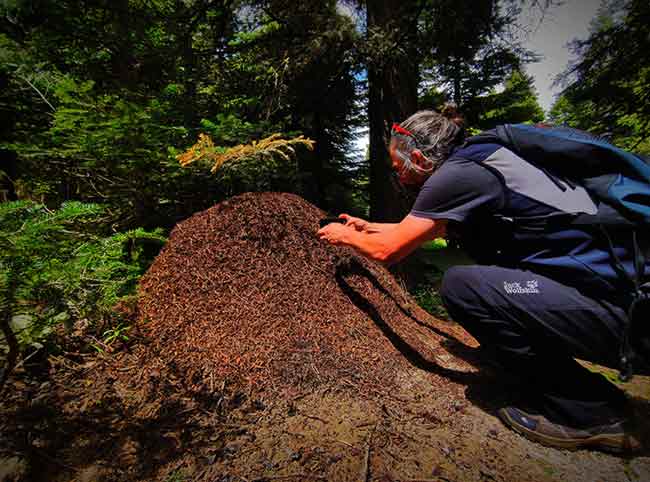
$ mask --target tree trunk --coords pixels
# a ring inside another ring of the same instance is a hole
[[[454,77],[453,82],[454,86],[453,95],[454,103],[458,106],[462,106],[461,83],[461,60],[457,57],[453,59],[454,69]]]
[[[3,370],[0,374],[0,393],[2,393],[4,386],[16,365],[18,357],[19,349],[18,341],[11,327],[12,309],[14,305],[14,287],[11,277],[9,273],[8,285],[5,290],[5,293],[0,293],[0,330],[1,330],[8,348],[7,358],[4,365]]]
[[[370,46],[379,41],[393,43],[388,49],[381,48],[370,54],[368,60],[368,97],[370,176],[370,218],[377,221],[400,221],[410,207],[391,176],[392,172],[387,146],[390,139],[390,127],[393,122],[400,122],[417,110],[418,58],[414,37],[417,27],[416,22],[418,8],[414,1],[378,0],[367,2],[367,28]],[[375,54],[376,52],[389,52],[390,58],[386,58],[386,54]]]

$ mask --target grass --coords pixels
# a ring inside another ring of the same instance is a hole
[[[461,249],[454,247],[450,247],[444,239],[440,238],[423,244],[420,251],[418,260],[424,271],[422,279],[410,293],[415,299],[418,305],[435,317],[442,319],[450,319],[442,301],[439,290],[445,271],[452,266],[468,264],[472,262]]]
[[[445,308],[438,290],[431,286],[427,285],[420,285],[411,293],[420,307],[421,307],[433,316],[440,319],[451,319]]]

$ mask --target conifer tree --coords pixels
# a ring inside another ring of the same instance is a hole
[[[593,23],[588,39],[574,41],[571,46],[577,60],[558,78],[565,88],[551,110],[551,116],[554,121],[600,134],[605,134],[622,147],[650,154],[650,38],[648,34],[648,19],[650,15],[650,3],[642,0],[625,0],[606,3]]]

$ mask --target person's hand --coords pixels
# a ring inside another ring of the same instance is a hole
[[[320,229],[317,233],[320,239],[328,241],[331,244],[336,245],[345,244],[344,240],[346,236],[351,230],[351,226],[341,224],[337,223],[331,223]]]
[[[346,221],[345,226],[349,226],[353,227],[358,231],[366,231],[370,223],[367,221],[360,218],[351,216],[347,214],[341,214],[338,216]]]

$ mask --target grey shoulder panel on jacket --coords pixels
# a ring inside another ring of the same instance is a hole
[[[507,188],[534,200],[568,213],[579,213],[594,214],[598,213],[598,208],[585,189],[581,186],[571,186],[559,180],[554,182],[547,173],[526,161],[508,149],[501,147],[481,162],[500,173],[503,178]],[[555,183],[560,183],[563,189]]]

